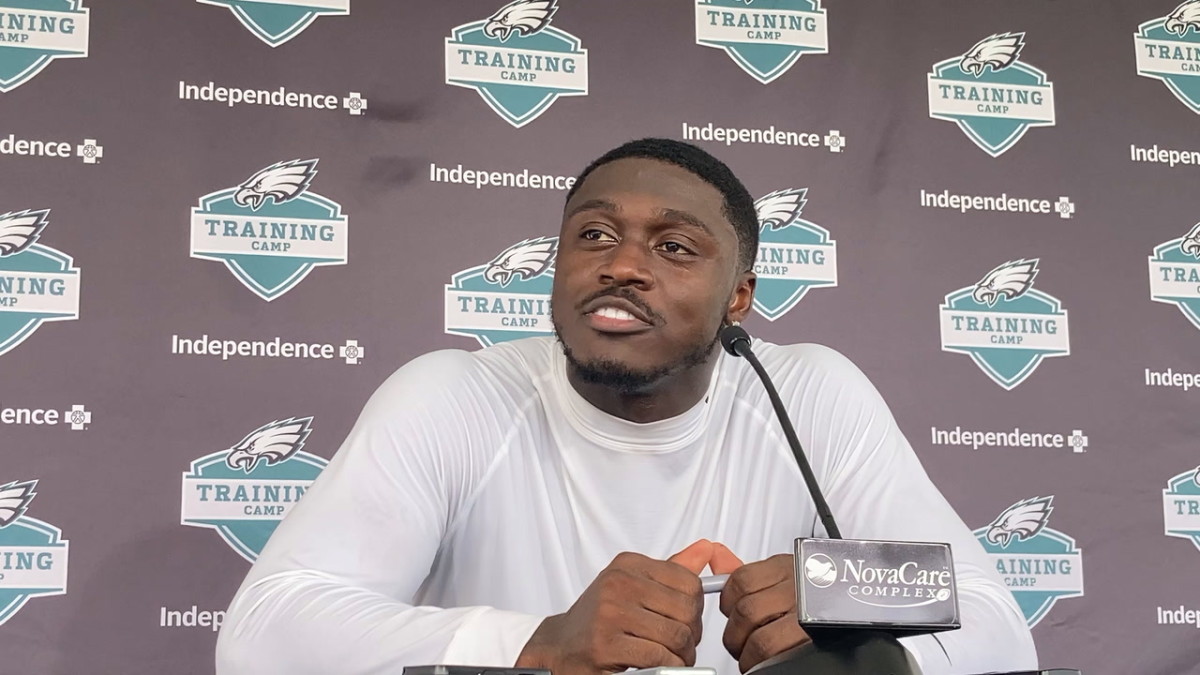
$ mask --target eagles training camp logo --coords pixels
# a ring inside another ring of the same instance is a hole
[[[265,300],[271,301],[295,287],[315,266],[347,264],[348,218],[341,213],[341,205],[308,189],[317,172],[317,159],[277,162],[257,172],[240,185],[204,195],[191,211],[191,257],[222,262],[245,286]]]
[[[249,561],[253,562],[281,520],[301,497],[328,462],[323,458],[301,451],[311,431],[312,417],[297,418],[293,417],[268,423],[251,432],[231,448],[207,455],[192,462],[190,471],[182,474],[181,524],[215,529],[228,545]]]
[[[1163,490],[1163,507],[1165,532],[1166,536],[1188,539],[1200,550],[1200,467],[1176,475],[1167,481],[1167,488]]]
[[[550,302],[554,270],[553,266],[558,242],[557,237],[541,237],[522,241],[506,249],[489,262],[457,273],[445,287],[445,330],[447,334],[474,337],[484,346],[526,337],[552,334]]]
[[[1142,23],[1134,37],[1135,41],[1137,73],[1145,77],[1161,80],[1174,95],[1194,112],[1200,115],[1200,0],[1186,0],[1166,16]]]
[[[561,96],[583,96],[588,94],[588,55],[576,37],[549,24],[557,11],[557,0],[517,0],[502,7],[487,18],[458,26],[445,41],[445,67],[447,84],[476,90],[495,112],[515,127],[521,127],[540,116]]]
[[[1036,625],[1060,599],[1084,596],[1084,588],[1081,551],[1073,538],[1046,526],[1053,509],[1053,495],[1022,500],[1005,509],[991,524],[972,532],[988,554],[1007,587],[1012,593],[1030,628]]]
[[[0,484],[0,626],[17,613],[30,598],[65,594],[67,585],[69,541],[62,539],[61,529],[25,514],[36,493],[37,480]]]
[[[935,64],[932,73],[928,75],[928,93],[931,118],[954,121],[974,143],[993,157],[997,157],[1017,143],[1030,127],[1055,125],[1054,89],[1045,72],[1019,60],[1024,46],[1024,33],[1001,33],[983,39],[962,56],[948,59]]]
[[[950,293],[940,309],[942,351],[967,354],[994,381],[1007,390],[1013,389],[1027,378],[1040,364],[1044,358],[1069,355],[1068,315],[1058,299],[1031,287],[1038,272],[1038,259],[1022,259],[1004,263],[989,272],[977,283]]]
[[[1197,223],[1185,236],[1167,241],[1156,247],[1149,259],[1150,289],[1152,300],[1176,305],[1194,326],[1200,329],[1200,223]]]
[[[0,214],[0,356],[24,342],[45,321],[77,320],[79,314],[80,270],[74,266],[71,256],[37,242],[49,221],[49,209],[11,212]]]
[[[81,0],[0,0],[0,92],[8,92],[23,84],[38,74],[53,60],[59,58],[83,58],[88,56],[89,36],[89,9],[82,7]]]
[[[807,189],[784,189],[765,195],[755,202],[760,228],[760,238],[758,254],[754,267],[758,280],[753,303],[755,309],[772,322],[787,313],[803,298],[810,288],[837,286],[837,267],[836,242],[830,239],[828,230],[800,217],[806,198]]]
[[[786,72],[805,54],[828,54],[828,44],[826,10],[821,8],[819,0],[696,0],[695,11],[696,42],[700,45],[724,50],[739,67],[763,84],[768,84]]]
[[[272,47],[276,47],[286,42],[305,30],[319,16],[346,15],[350,13],[349,0],[196,0],[202,4],[227,7],[250,32]]]

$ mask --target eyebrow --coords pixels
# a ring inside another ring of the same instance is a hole
[[[699,229],[712,236],[713,232],[707,224],[692,214],[681,210],[665,208],[658,210],[656,214],[659,219],[671,221]],[[583,211],[596,210],[612,214],[618,214],[622,211],[619,205],[611,201],[603,199],[592,199],[581,203],[567,213],[565,217],[570,218]]]

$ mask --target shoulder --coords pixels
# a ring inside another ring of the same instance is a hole
[[[837,379],[834,383],[857,382],[867,382],[867,378],[851,360],[836,350],[827,346],[813,343],[779,345],[757,340],[753,346],[755,353],[771,376],[796,385],[815,379],[823,382],[832,377]]]

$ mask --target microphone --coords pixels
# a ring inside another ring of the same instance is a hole
[[[769,659],[752,670],[763,675],[794,675],[817,672],[827,675],[913,675],[907,653],[895,637],[960,628],[949,544],[890,542],[843,539],[780,397],[767,372],[753,352],[749,334],[737,324],[723,328],[718,337],[727,353],[747,359],[765,388],[828,538],[798,538],[795,542],[795,575],[798,621],[812,639],[811,643]]]

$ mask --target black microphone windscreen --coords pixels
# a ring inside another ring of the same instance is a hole
[[[729,353],[735,356],[740,356],[734,346],[736,342],[744,340],[749,347],[750,341],[750,337],[744,329],[737,325],[729,325],[722,329],[719,336],[720,341],[724,349]]]

